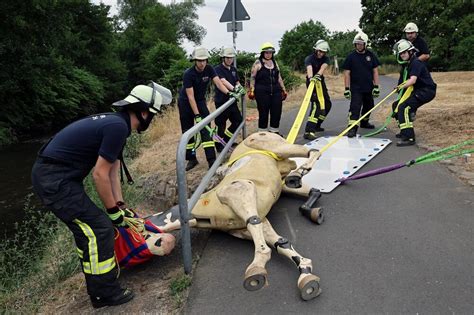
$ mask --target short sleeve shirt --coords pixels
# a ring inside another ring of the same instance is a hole
[[[222,64],[219,64],[219,65],[215,67],[215,71],[219,78],[222,78],[228,81],[231,85],[235,86],[238,81],[240,81],[237,71],[235,67],[231,65],[230,68],[228,68]],[[218,104],[222,104],[226,102],[229,98],[229,96],[223,93],[218,89],[215,89],[215,103]]]
[[[380,64],[375,54],[368,50],[363,53],[359,53],[356,51],[351,52],[346,58],[342,66],[343,69],[350,71],[350,88],[352,92],[358,92],[365,93],[370,92],[373,88],[373,69],[378,67]]]
[[[412,44],[418,51],[416,55],[419,56],[423,54],[430,54],[430,52],[427,44],[423,38],[419,36],[418,35]]]
[[[436,86],[427,68],[425,63],[414,57],[410,62],[409,66],[408,67],[408,79],[412,76],[416,76],[417,80],[414,86],[415,89],[423,88],[428,87],[432,87]]]
[[[318,72],[323,64],[328,64],[329,66],[330,61],[328,56],[325,55],[325,56],[321,58],[317,58],[317,57],[314,53],[306,57],[304,62],[306,67],[311,65],[312,66],[313,76]]]
[[[188,101],[188,98],[186,94],[186,89],[192,87],[194,91],[194,97],[196,101],[201,101],[205,100],[206,93],[209,83],[216,75],[216,73],[213,67],[207,64],[202,72],[197,71],[194,66],[186,70],[183,76],[183,86],[180,92],[179,97],[181,100]]]
[[[96,163],[99,155],[111,163],[116,161],[126,142],[127,137],[131,134],[130,119],[128,113],[105,113],[91,116],[81,119],[72,123],[57,133],[43,151],[41,155],[47,157],[53,158],[61,161],[72,162],[92,168]]]

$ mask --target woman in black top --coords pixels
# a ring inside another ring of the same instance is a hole
[[[267,42],[261,46],[260,57],[256,60],[251,70],[250,89],[248,95],[250,99],[255,99],[257,103],[257,107],[259,114],[258,129],[261,131],[268,131],[279,134],[279,127],[282,110],[282,101],[286,99],[287,93],[277,64],[274,58],[275,48],[271,43]],[[268,128],[269,116],[270,118],[270,127]]]

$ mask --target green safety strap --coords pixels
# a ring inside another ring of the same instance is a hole
[[[474,149],[468,149],[459,151],[461,148],[474,143],[474,139],[470,139],[443,149],[432,152],[417,158],[413,161],[406,163],[411,165],[416,164],[422,164],[440,160],[452,158],[453,157],[471,153],[474,152]],[[453,152],[447,153],[451,151],[455,151],[458,150],[457,152]]]

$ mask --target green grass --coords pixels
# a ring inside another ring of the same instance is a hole
[[[184,301],[185,297],[184,294],[189,286],[191,285],[191,280],[192,278],[188,275],[184,274],[181,274],[180,276],[172,281],[169,287],[172,296],[176,304],[176,307],[180,307]]]
[[[50,293],[61,286],[61,282],[75,274],[81,270],[72,234],[67,227],[49,211],[34,209],[31,202],[32,193],[24,201],[25,220],[16,224],[17,228],[13,235],[0,243],[0,314],[9,313],[36,313],[46,300],[50,300],[54,298]],[[140,203],[149,191],[146,187],[124,184],[123,189],[124,199],[131,208]],[[132,135],[127,144],[125,155],[126,160],[130,161],[138,155],[142,147],[146,146],[148,140]],[[100,207],[103,207],[95,188],[92,177],[90,174],[84,181],[85,189],[92,201]]]

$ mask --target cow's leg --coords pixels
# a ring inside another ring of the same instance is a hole
[[[313,222],[319,225],[323,223],[324,217],[323,208],[319,207],[316,207],[317,202],[321,195],[320,191],[318,189],[312,188],[304,184],[298,188],[290,188],[284,184],[282,192],[286,193],[309,198],[305,202],[299,209],[302,214]]]
[[[297,284],[303,300],[309,300],[318,296],[321,292],[319,284],[320,278],[312,273],[312,263],[311,259],[301,256],[293,247],[289,240],[277,234],[269,222],[266,218],[263,221],[263,226],[265,241],[275,248],[278,253],[286,257],[294,262],[298,268],[300,273]]]
[[[228,206],[243,220],[247,223],[247,230],[250,233],[255,245],[255,255],[253,260],[246,270],[244,284],[245,289],[252,291],[260,289],[266,284],[267,272],[264,265],[269,261],[271,254],[271,250],[265,242],[261,220],[258,216],[257,207],[257,193],[256,188],[253,182],[246,180],[236,180],[216,191],[218,197],[221,203]]]

